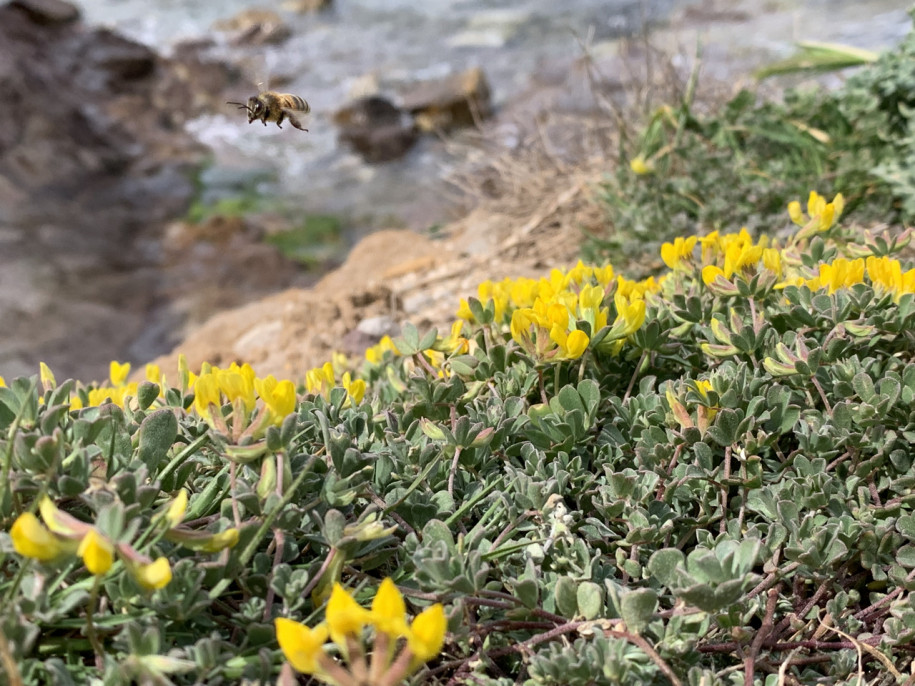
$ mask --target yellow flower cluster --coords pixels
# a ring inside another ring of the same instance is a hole
[[[842,257],[820,264],[811,272],[798,266],[799,260],[792,247],[781,249],[765,236],[755,243],[748,231],[743,229],[739,233],[721,234],[716,231],[704,236],[680,237],[661,246],[661,258],[672,271],[690,273],[700,270],[703,282],[716,293],[735,295],[738,291],[734,284],[735,279],[747,279],[758,274],[767,274],[766,284],[780,289],[789,285],[806,286],[812,290],[825,290],[830,293],[865,282],[865,276],[878,292],[890,293],[897,302],[902,295],[915,292],[915,269],[903,270],[900,261],[886,256],[870,256],[853,259]],[[805,214],[796,200],[789,205],[789,214],[793,222],[804,227],[796,236],[824,232],[833,227],[844,209],[844,201],[840,193],[830,202],[815,192],[811,192]],[[701,250],[697,261],[695,249],[698,244]]]
[[[390,578],[386,578],[380,586],[369,611],[362,607],[339,583],[335,584],[327,604],[325,621],[313,628],[287,618],[275,618],[277,640],[284,655],[295,670],[313,676],[320,681],[337,686],[361,685],[370,686],[393,686],[438,654],[443,645],[447,622],[443,607],[436,602],[407,624],[405,603],[400,592]],[[375,637],[370,659],[366,656],[362,642],[363,631],[370,626],[374,631]],[[336,651],[345,659],[345,664],[324,649],[328,636],[336,646]],[[395,655],[396,643],[405,638],[402,650]]]
[[[588,348],[594,335],[609,325],[610,309],[605,303],[611,295],[616,309],[616,316],[606,340],[606,349],[617,354],[625,339],[640,328],[645,318],[645,295],[658,291],[661,284],[653,279],[636,282],[615,275],[612,265],[597,267],[587,266],[580,262],[566,273],[554,268],[548,277],[537,280],[527,278],[507,279],[500,282],[484,281],[478,288],[479,299],[485,305],[491,302],[494,310],[494,321],[501,326],[507,322],[513,340],[532,357],[541,362],[579,359]],[[473,323],[474,317],[467,301],[462,298],[457,317]],[[578,327],[585,321],[590,331]]]
[[[797,237],[803,238],[814,233],[824,232],[831,228],[840,217],[844,208],[844,199],[841,193],[836,194],[832,202],[827,203],[826,199],[815,191],[811,191],[808,199],[806,216],[802,211],[799,201],[791,201],[788,206],[788,212],[791,219],[796,225],[803,227]]]
[[[498,282],[488,280],[479,284],[477,290],[478,298],[484,305],[492,300],[495,309],[494,321],[499,324],[508,322],[515,310],[533,307],[538,298],[547,301],[555,299],[557,295],[573,287],[579,287],[594,281],[605,289],[609,288],[614,279],[614,271],[612,266],[596,267],[586,266],[580,260],[577,265],[567,272],[556,269],[551,270],[549,277],[534,279],[523,277],[515,279],[506,278]],[[461,298],[457,318],[473,323],[474,319],[466,299]]]
[[[320,395],[328,400],[331,389],[339,386],[345,389],[348,395],[347,402],[357,406],[362,400],[366,391],[366,382],[361,379],[353,379],[349,371],[343,372],[340,376],[340,383],[336,382],[335,366],[331,361],[326,363],[307,372],[305,380],[306,390],[309,394]]]
[[[81,521],[58,509],[46,495],[39,503],[39,508],[44,524],[32,512],[25,512],[16,519],[10,532],[14,549],[22,556],[45,562],[53,561],[63,556],[76,554],[82,558],[87,569],[91,574],[99,576],[107,573],[113,565],[116,551],[135,580],[144,588],[152,590],[164,587],[171,579],[171,569],[167,558],[160,557],[154,561],[140,553],[126,543],[115,543],[94,526]]]
[[[828,263],[823,263],[819,265],[816,273],[811,277],[797,276],[787,281],[786,285],[804,285],[813,290],[826,289],[830,295],[840,289],[849,288],[857,284],[865,283],[865,275],[877,291],[890,293],[897,302],[902,295],[915,292],[915,268],[903,272],[900,261],[886,256],[880,257],[870,256],[856,259],[838,258]]]
[[[295,411],[297,398],[295,386],[291,380],[277,380],[272,374],[264,378],[257,377],[252,367],[248,364],[239,365],[233,362],[227,370],[207,364],[203,365],[199,376],[190,375],[189,386],[193,388],[195,396],[194,409],[198,415],[208,421],[216,420],[213,410],[221,408],[223,404],[228,403],[238,407],[248,413],[253,412],[259,398],[266,409],[260,424],[280,424],[284,418]]]
[[[49,497],[45,496],[38,503],[42,521],[33,512],[24,512],[13,523],[10,534],[15,551],[22,556],[45,562],[51,562],[68,555],[79,555],[90,573],[97,576],[105,575],[114,566],[115,552],[138,584],[148,590],[159,589],[168,584],[172,578],[171,567],[166,557],[159,557],[154,561],[125,542],[115,542],[94,525],[79,520],[58,508]],[[181,490],[174,500],[167,504],[154,520],[154,526],[164,526],[166,538],[193,550],[214,553],[234,546],[238,540],[238,530],[233,528],[216,534],[180,527],[187,508],[188,500],[186,491]]]
[[[782,253],[775,247],[770,247],[770,242],[767,236],[762,236],[758,242],[754,242],[748,231],[744,228],[738,233],[720,234],[716,231],[697,239],[701,247],[702,280],[706,285],[719,284],[729,284],[734,276],[745,279],[764,270],[772,274],[772,282],[782,277],[784,271]],[[665,249],[662,245],[662,256]]]
[[[136,397],[139,383],[127,381],[131,368],[130,363],[120,363],[116,361],[111,361],[109,367],[109,377],[107,385],[90,386],[87,390],[88,401],[85,406],[96,407],[109,402],[124,407],[129,398]],[[147,380],[164,385],[164,380],[161,373],[156,365],[146,365]],[[74,396],[71,400],[71,409],[75,410],[84,408],[83,400],[78,396]],[[46,377],[53,379],[53,375],[44,363],[41,363],[41,377],[44,382]]]

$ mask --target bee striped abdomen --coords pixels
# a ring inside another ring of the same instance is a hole
[[[306,113],[310,111],[310,107],[306,101],[301,97],[296,95],[288,94],[285,97],[287,102],[286,107]]]

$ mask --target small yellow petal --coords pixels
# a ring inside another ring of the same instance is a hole
[[[209,541],[199,548],[204,552],[212,553],[219,552],[226,548],[232,548],[237,544],[239,536],[238,528],[231,528],[211,536]]]
[[[358,636],[371,619],[370,613],[359,605],[351,595],[339,583],[335,583],[329,599],[326,611],[326,619],[331,636],[334,642],[340,645],[344,645],[346,636]]]
[[[172,579],[172,574],[169,562],[165,557],[160,557],[152,563],[136,566],[131,569],[134,577],[139,584],[144,588],[148,590],[155,590],[160,589],[167,585]]]
[[[380,587],[373,601],[371,610],[373,623],[377,630],[395,636],[405,635],[407,628],[405,619],[406,609],[402,595],[390,578],[385,578]]]
[[[56,388],[56,381],[53,373],[48,365],[41,361],[39,366],[40,372],[40,379],[45,390]]]
[[[117,387],[125,384],[131,368],[130,363],[120,363],[116,361],[111,361],[109,368],[109,377],[113,386]]]
[[[172,527],[177,526],[183,519],[186,512],[188,501],[188,496],[186,490],[182,489],[176,497],[170,504],[166,512],[166,517]]]
[[[318,661],[323,654],[323,647],[328,635],[328,630],[325,624],[321,624],[312,629],[300,623],[290,619],[279,617],[274,620],[277,641],[285,657],[294,668],[301,673],[313,675],[319,668]]]
[[[114,550],[112,543],[105,537],[92,528],[83,538],[78,548],[77,553],[83,560],[90,573],[97,575],[105,574],[113,564]]]
[[[569,359],[578,359],[585,351],[589,344],[590,340],[585,332],[579,330],[575,330],[569,333],[566,343],[566,353]]]
[[[430,660],[440,652],[444,642],[444,637],[447,626],[447,621],[442,604],[436,603],[425,610],[413,620],[408,637],[408,645],[416,660],[423,662]]]
[[[10,533],[14,548],[19,555],[42,561],[48,561],[56,558],[65,550],[58,538],[45,528],[34,514],[30,512],[25,512],[18,517],[12,526]]]

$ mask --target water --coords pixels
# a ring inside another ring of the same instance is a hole
[[[417,0],[335,0],[331,10],[307,15],[283,11],[279,2],[260,5],[280,11],[294,33],[289,40],[277,46],[233,47],[211,25],[253,5],[249,0],[157,0],[151,12],[149,0],[81,0],[87,21],[109,25],[166,53],[181,39],[216,38],[215,55],[246,66],[249,82],[227,99],[242,101],[255,92],[258,81],[282,79],[283,89],[304,96],[313,108],[306,124],[311,133],[247,123],[244,114],[228,105],[189,123],[189,130],[214,151],[213,164],[202,177],[210,197],[230,196],[252,179],[259,178],[258,191],[283,198],[296,212],[332,214],[341,218],[353,239],[381,226],[406,226],[420,230],[445,219],[447,185],[441,179],[459,161],[444,142],[425,136],[403,160],[371,167],[337,143],[332,113],[366,91],[365,82],[374,82],[383,94],[396,97],[397,87],[479,66],[484,69],[497,109],[534,86],[538,72],[562,70],[582,55],[580,40],[587,35],[594,46],[609,45],[618,37],[637,34],[648,24],[659,24],[672,14],[701,13],[698,30],[724,46],[710,72],[721,78],[731,68],[729,54],[754,49],[774,55],[787,54],[794,39],[846,41],[860,47],[881,48],[901,38],[910,23],[904,12],[909,4],[890,0],[812,0],[761,7],[755,0],[712,3],[701,0]],[[733,17],[743,13],[749,20],[734,26]]]
[[[282,80],[284,90],[302,95],[311,105],[307,134],[285,127],[248,125],[243,114],[229,105],[189,123],[190,130],[214,151],[214,165],[202,179],[214,197],[232,192],[247,179],[273,179],[260,184],[260,191],[279,195],[305,213],[327,213],[342,217],[355,236],[382,225],[424,228],[443,219],[444,199],[443,171],[456,162],[443,142],[427,136],[401,161],[372,167],[338,144],[331,114],[355,97],[364,94],[366,77],[380,85],[381,93],[396,96],[398,86],[483,66],[497,108],[530,86],[532,75],[547,65],[566,64],[582,55],[576,37],[589,33],[596,42],[638,32],[646,22],[663,19],[678,2],[674,0],[563,0],[527,0],[522,2],[474,0],[337,0],[330,11],[308,14],[285,13],[277,2],[268,6],[280,12],[293,30],[292,38],[278,46],[231,47],[211,25],[253,5],[243,0],[200,3],[195,0],[158,0],[152,12],[146,0],[82,0],[86,21],[107,24],[166,53],[179,41],[209,36],[217,39],[216,55],[245,65],[249,83],[227,99],[242,101],[255,92],[257,83],[265,79]]]

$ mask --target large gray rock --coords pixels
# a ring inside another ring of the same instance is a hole
[[[153,341],[145,333],[155,318],[164,315],[161,287],[156,270],[157,246],[164,222],[185,212],[193,192],[192,172],[204,152],[182,128],[186,119],[213,105],[203,94],[220,91],[226,80],[225,69],[185,56],[182,62],[164,59],[147,48],[110,31],[89,28],[75,19],[60,0],[17,0],[0,8],[0,189],[0,274],[17,277],[0,279],[0,321],[5,323],[0,350],[0,375],[34,374],[39,360],[46,361],[63,376],[99,377],[116,351],[130,350],[138,358],[149,357],[172,343],[166,332]]]

